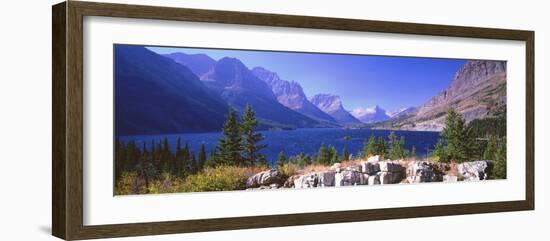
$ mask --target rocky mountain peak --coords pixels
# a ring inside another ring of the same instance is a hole
[[[326,122],[336,123],[336,121],[329,115],[322,111],[308,100],[301,85],[294,81],[288,81],[280,79],[277,73],[268,70],[262,67],[253,67],[252,72],[255,76],[264,81],[270,86],[279,103],[289,108],[314,119]]]
[[[433,97],[418,109],[392,123],[392,128],[398,127],[402,129],[429,130],[433,130],[440,131],[444,125],[445,113],[452,108],[459,112],[467,123],[475,119],[498,116],[506,112],[506,61],[478,60],[469,60],[457,71],[449,87]]]
[[[310,101],[315,105],[325,112],[329,112],[338,110],[343,108],[342,102],[340,97],[335,95],[329,94],[318,94],[313,97],[312,97]]]
[[[376,105],[374,107],[366,108],[360,107],[355,109],[350,112],[353,116],[362,122],[366,123],[370,123],[384,121],[389,119],[390,117],[386,112],[386,110],[382,109],[380,106]]]
[[[360,124],[361,122],[354,117],[347,111],[343,107],[341,98],[339,96],[330,94],[318,94],[311,98],[310,101],[312,103],[324,112],[332,116],[335,120],[344,125],[351,125]]]

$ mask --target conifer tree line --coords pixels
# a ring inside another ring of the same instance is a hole
[[[501,117],[475,120],[467,124],[460,114],[451,108],[447,113],[444,130],[441,133],[441,137],[436,146],[433,154],[438,157],[440,162],[462,162],[477,159],[491,160],[500,165],[506,161],[506,131],[505,133],[506,123],[505,118]]]
[[[380,155],[386,158],[391,159],[402,159],[408,157],[416,157],[416,147],[412,146],[411,152],[405,148],[405,140],[404,136],[399,137],[392,130],[387,138],[387,140],[381,136],[377,138],[373,135],[370,136],[369,139],[364,142],[362,152],[360,153],[362,158],[366,159],[370,156],[376,155]]]
[[[188,143],[183,144],[179,137],[176,142],[175,152],[173,152],[167,138],[163,138],[160,142],[151,141],[148,149],[145,142],[142,148],[137,147],[135,141],[132,140],[127,143],[121,143],[117,138],[115,141],[115,174],[117,178],[124,172],[135,172],[144,177],[147,183],[152,178],[158,177],[162,173],[168,173],[175,176],[184,177],[194,174],[200,171],[205,167],[214,167],[222,165],[240,166],[265,165],[267,162],[264,156],[259,151],[267,146],[259,143],[264,139],[262,135],[256,131],[258,124],[255,113],[249,104],[244,108],[243,117],[239,119],[237,112],[231,108],[222,130],[223,136],[219,141],[214,151],[207,156],[204,144],[202,144],[197,154],[189,147]]]
[[[142,176],[148,181],[156,177],[162,173],[168,173],[175,176],[184,177],[194,174],[203,169],[206,162],[206,154],[204,144],[202,144],[198,153],[193,152],[187,143],[184,146],[180,138],[177,139],[175,152],[172,152],[167,138],[163,138],[159,143],[152,140],[148,149],[145,142],[142,148],[138,148],[134,140],[132,140],[125,144],[118,139],[115,140],[115,174],[116,178],[120,177],[125,172],[136,172]]]

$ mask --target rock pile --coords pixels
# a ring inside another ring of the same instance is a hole
[[[247,179],[246,186],[249,189],[260,189],[293,188],[339,187],[344,186],[392,184],[404,182],[409,183],[440,182],[456,182],[460,180],[470,181],[479,180],[486,180],[491,163],[488,161],[475,161],[462,163],[458,165],[458,176],[455,174],[449,175],[451,168],[450,164],[437,163],[426,161],[414,161],[408,162],[400,161],[384,160],[379,156],[372,156],[367,161],[363,161],[345,167],[340,163],[336,163],[325,170],[305,173],[288,177],[283,177],[281,173],[276,169],[272,169],[258,173]]]
[[[344,186],[367,185],[373,185],[399,183],[404,177],[404,168],[396,161],[384,161],[379,156],[369,157],[368,161],[363,161],[358,164],[343,168],[341,164],[337,163],[330,167],[328,171],[313,172],[301,175],[294,176],[288,179],[293,181],[293,185],[289,185],[288,180],[284,187],[304,188],[336,186],[337,187]]]
[[[489,170],[491,164],[489,161],[481,160],[480,161],[466,162],[462,163],[458,165],[458,171],[461,178],[465,181],[478,181],[487,179]]]

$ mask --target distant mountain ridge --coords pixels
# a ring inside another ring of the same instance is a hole
[[[373,123],[378,122],[385,121],[391,118],[387,113],[388,112],[377,105],[371,108],[357,108],[351,111],[350,113],[357,119],[364,123]]]
[[[262,67],[253,67],[252,72],[255,76],[264,81],[270,86],[279,103],[280,103],[289,108],[309,117],[319,121],[334,125],[337,125],[337,121],[332,117],[318,108],[309,101],[306,96],[301,85],[293,81],[288,81],[280,79],[277,73],[268,70]]]
[[[310,99],[310,102],[326,113],[330,115],[339,123],[346,125],[350,125],[361,124],[361,121],[358,120],[353,116],[346,110],[344,108],[340,97],[335,95],[329,94],[317,94]]]
[[[175,53],[163,54],[163,56],[167,57],[173,60],[177,63],[181,64],[187,67],[196,75],[200,78],[215,66],[216,60],[212,59],[212,58],[205,54],[187,54],[180,52],[173,52]]]
[[[420,108],[416,107],[405,107],[407,108],[403,108],[396,111],[387,112],[387,114],[390,118],[391,119],[401,117],[405,115],[409,115],[415,113]]]
[[[318,127],[320,123],[285,106],[279,103],[270,86],[265,82],[256,77],[239,59],[226,57],[219,60],[214,67],[203,76],[203,80],[208,80],[205,85],[217,93],[231,106],[241,112],[247,104],[250,104],[254,109],[258,118],[263,126],[270,128],[274,127],[283,128],[293,128]]]

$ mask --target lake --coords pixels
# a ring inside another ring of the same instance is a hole
[[[353,129],[331,128],[307,128],[302,129],[279,131],[260,131],[263,135],[265,139],[260,143],[267,144],[267,147],[261,151],[271,163],[275,162],[280,152],[284,151],[287,157],[298,154],[302,152],[309,155],[316,154],[322,144],[329,145],[334,145],[340,155],[344,146],[347,147],[348,152],[355,156],[363,149],[363,142],[372,135],[378,138],[380,136],[387,138],[391,131],[386,130]],[[138,147],[142,147],[145,141],[148,150],[153,139],[157,143],[166,137],[172,150],[174,151],[178,137],[181,138],[183,147],[187,142],[196,155],[202,144],[204,144],[208,154],[213,150],[222,136],[222,132],[210,132],[208,133],[193,133],[150,135],[120,136],[119,140],[124,143],[134,139]],[[439,139],[439,132],[415,131],[395,131],[396,136],[405,136],[405,147],[409,150],[415,145],[417,155],[421,156],[425,156],[428,150],[431,152]]]

